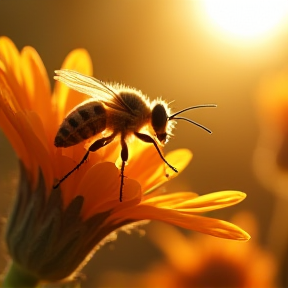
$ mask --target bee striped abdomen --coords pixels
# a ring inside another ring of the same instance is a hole
[[[69,147],[77,144],[105,130],[106,128],[106,112],[105,108],[102,103],[94,101],[87,101],[86,103],[78,106],[72,111],[68,115],[63,121],[59,129],[55,138],[55,143],[54,143],[56,147]]]

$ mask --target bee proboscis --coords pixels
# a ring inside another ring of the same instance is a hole
[[[111,131],[110,135],[101,138],[95,141],[89,148],[81,161],[56,184],[53,188],[57,188],[66,178],[83,164],[88,157],[90,152],[94,152],[112,142],[116,136],[120,135],[121,155],[122,164],[120,171],[121,180],[120,183],[120,202],[122,202],[125,163],[128,159],[128,151],[127,138],[132,135],[136,136],[140,140],[154,145],[160,157],[173,171],[178,172],[176,168],[171,165],[166,161],[157,144],[164,145],[168,139],[172,135],[173,121],[178,120],[184,120],[196,125],[210,133],[212,133],[208,128],[194,121],[184,117],[175,117],[178,115],[189,110],[206,107],[216,107],[216,104],[207,104],[188,107],[175,113],[170,116],[170,109],[165,101],[157,99],[151,102],[142,92],[119,84],[106,84],[92,77],[84,75],[75,71],[64,69],[55,71],[56,75],[54,78],[71,88],[87,95],[91,96],[91,99],[83,102],[70,111],[60,126],[55,138],[54,145],[57,147],[69,147],[77,144],[95,135],[99,134],[105,130]],[[139,132],[144,126],[148,126],[153,133],[153,136]]]

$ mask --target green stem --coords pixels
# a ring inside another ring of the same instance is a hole
[[[2,287],[5,288],[32,288],[36,287],[39,281],[36,277],[30,274],[26,271],[21,268],[16,264],[12,262],[5,276],[4,275],[4,279]]]

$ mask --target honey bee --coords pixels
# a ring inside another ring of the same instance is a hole
[[[56,75],[54,79],[64,83],[71,88],[92,97],[91,99],[83,102],[70,111],[67,116],[63,121],[56,135],[54,143],[55,147],[69,147],[75,145],[104,131],[108,131],[110,135],[101,138],[95,141],[89,148],[81,161],[53,187],[56,188],[72,173],[82,165],[87,159],[90,152],[94,152],[112,142],[116,136],[120,136],[121,154],[122,165],[120,171],[120,194],[119,199],[122,203],[124,179],[124,172],[125,164],[128,159],[128,149],[127,140],[132,134],[142,141],[153,144],[162,160],[174,171],[178,172],[176,168],[171,165],[166,161],[159,148],[158,145],[164,145],[172,134],[173,121],[178,120],[185,120],[200,127],[210,133],[212,133],[209,129],[198,123],[186,118],[176,116],[186,111],[204,107],[217,107],[213,104],[208,104],[189,107],[170,115],[170,110],[167,103],[162,100],[155,100],[151,102],[142,92],[119,84],[106,84],[92,77],[84,75],[75,71],[63,69],[55,71]],[[147,134],[138,132],[145,126],[149,127],[149,131],[152,131],[152,137]]]

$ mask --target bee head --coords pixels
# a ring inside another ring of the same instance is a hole
[[[166,141],[167,136],[166,129],[168,118],[165,107],[161,104],[156,104],[152,110],[152,114],[151,119],[152,126],[154,130],[159,141],[164,144]]]
[[[206,104],[193,106],[185,108],[169,116],[167,115],[167,111],[169,114],[169,109],[165,103],[157,103],[153,108],[152,110],[151,123],[154,130],[159,141],[163,144],[165,144],[171,134],[172,125],[168,126],[168,121],[184,120],[201,128],[211,134],[212,132],[211,130],[200,124],[190,119],[183,117],[175,117],[182,113],[186,111],[201,108],[213,107],[217,107],[217,105],[213,104]]]

